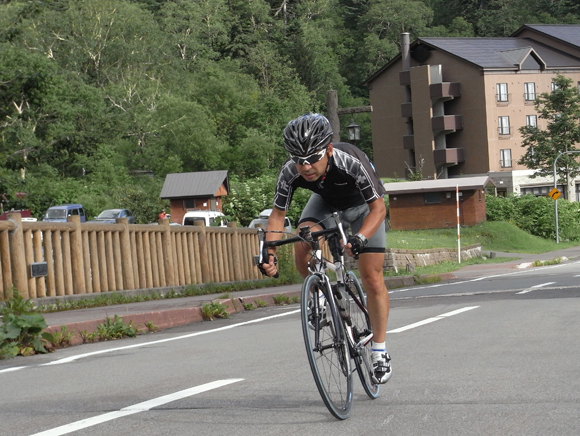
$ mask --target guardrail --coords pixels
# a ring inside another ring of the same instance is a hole
[[[32,222],[22,221],[19,213],[9,214],[7,221],[0,221],[0,302],[10,297],[13,285],[24,298],[39,298],[81,294],[95,294],[114,291],[260,279],[261,275],[253,264],[253,257],[258,251],[257,229],[239,228],[233,222],[228,228],[197,226],[170,226],[168,220],[160,220],[159,225],[128,224],[126,218],[117,219],[117,224],[80,223],[79,216],[69,217],[67,223]]]

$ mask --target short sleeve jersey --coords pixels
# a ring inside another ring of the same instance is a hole
[[[295,163],[290,159],[284,163],[279,174],[273,206],[281,210],[288,210],[291,202],[294,191],[298,188],[305,188],[318,194],[333,208],[337,210],[343,210],[367,203],[371,203],[385,194],[383,184],[366,154],[351,143],[333,143],[333,154],[329,160],[326,176],[314,182],[308,182],[297,172]]]

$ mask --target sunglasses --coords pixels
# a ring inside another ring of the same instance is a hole
[[[291,158],[296,164],[301,165],[312,165],[322,159],[326,153],[326,149],[323,149],[318,152],[315,153],[308,156],[295,156],[291,155]]]

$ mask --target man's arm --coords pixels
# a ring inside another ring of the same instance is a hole
[[[268,222],[266,229],[268,232],[275,231],[284,231],[284,222],[286,215],[286,211],[274,207],[269,217]],[[267,275],[271,277],[275,275],[277,271],[277,267],[275,264],[275,260],[274,256],[269,256],[269,263],[263,264],[263,268]],[[274,233],[266,233],[266,240],[277,240],[281,239],[282,234]],[[268,252],[273,255],[275,255],[276,247],[269,247]]]

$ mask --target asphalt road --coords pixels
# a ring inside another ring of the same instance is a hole
[[[393,291],[387,341],[395,372],[377,400],[369,400],[357,383],[355,401],[350,419],[338,422],[329,414],[319,397],[308,366],[299,323],[298,306],[273,307],[237,314],[229,320],[193,324],[133,339],[85,345],[62,350],[53,355],[44,355],[0,361],[0,435],[200,435],[204,434],[252,436],[329,434],[339,435],[580,435],[579,327],[580,295],[578,262],[511,274]]]

